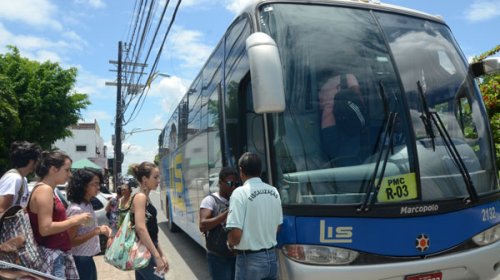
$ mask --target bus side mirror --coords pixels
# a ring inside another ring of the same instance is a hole
[[[283,82],[283,76],[280,57],[276,43],[269,35],[261,32],[257,32],[250,35],[246,41],[246,48],[249,59],[252,89],[254,111],[257,113],[266,113],[283,112],[285,109],[285,98]]]
[[[469,67],[475,79],[476,78],[485,75],[492,74],[498,72],[500,72],[500,58],[496,57],[492,57],[494,58],[489,58],[478,62],[472,63]]]

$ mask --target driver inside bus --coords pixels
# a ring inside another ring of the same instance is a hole
[[[321,143],[323,150],[328,158],[329,163],[333,166],[348,166],[360,163],[359,155],[361,143],[361,132],[366,123],[364,112],[364,104],[357,78],[352,74],[338,74],[336,75],[325,75],[323,82],[318,94],[319,104],[321,112]]]

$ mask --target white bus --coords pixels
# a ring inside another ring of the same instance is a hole
[[[264,160],[263,180],[277,187],[282,197],[284,222],[278,235],[281,279],[492,279],[500,273],[500,189],[491,132],[484,105],[474,78],[499,70],[499,60],[492,59],[469,66],[449,28],[441,18],[399,7],[366,1],[306,0],[289,1],[254,1],[234,20],[166,124],[159,138],[162,179],[161,188],[162,206],[172,230],[180,228],[204,247],[204,239],[198,228],[199,204],[205,195],[217,190],[218,173],[223,166],[236,166],[237,159],[246,151],[258,153]]]

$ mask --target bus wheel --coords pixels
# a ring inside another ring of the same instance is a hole
[[[175,224],[173,221],[172,215],[170,211],[171,210],[170,205],[170,203],[168,198],[167,196],[166,205],[166,209],[167,225],[169,229],[170,232],[178,232],[179,230],[179,228]]]

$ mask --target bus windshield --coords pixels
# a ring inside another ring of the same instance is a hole
[[[459,52],[448,28],[443,24],[410,16],[338,6],[286,4],[267,4],[260,7],[260,28],[277,42],[283,66],[286,97],[286,112],[272,115],[272,155],[276,185],[280,190],[284,204],[359,204],[369,200],[377,204],[389,204],[420,201],[433,201],[469,198],[472,192],[479,196],[498,191],[491,150],[492,146],[484,110],[480,109],[480,95],[467,72],[467,64]],[[442,125],[431,120],[430,115],[437,116]],[[459,157],[452,157],[452,150],[458,151]]]

